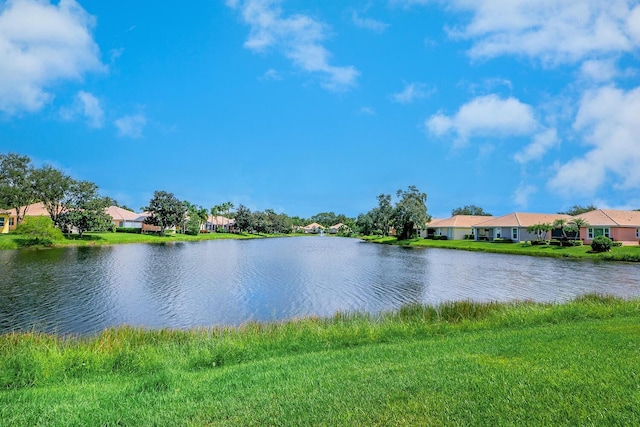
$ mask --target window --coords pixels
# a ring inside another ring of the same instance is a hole
[[[512,231],[512,239],[514,240],[518,240],[518,228],[513,228]]]
[[[640,228],[639,228],[637,229],[636,230],[636,238],[640,238]]]
[[[502,228],[498,227],[494,229],[494,238],[501,238]]]
[[[11,217],[9,219],[9,226],[13,226],[14,224],[14,219],[15,218]]]
[[[588,239],[593,239],[593,238],[601,236],[610,237],[610,229],[608,228],[588,228]]]
[[[5,223],[5,219],[4,217],[0,217],[0,228],[4,227]]]

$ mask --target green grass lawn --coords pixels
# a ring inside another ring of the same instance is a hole
[[[190,331],[115,329],[85,340],[34,334],[14,334],[0,337],[0,424],[21,426],[50,425],[338,425],[535,425],[639,425],[640,417],[640,302],[592,296],[560,305],[451,303],[436,308],[415,306],[382,316],[338,315],[332,319],[308,319],[276,324],[250,324],[240,328]]]
[[[590,253],[591,247],[587,245],[572,247],[549,246],[543,245],[531,245],[523,243],[497,243],[466,240],[439,240],[415,239],[399,241],[394,237],[366,236],[364,240],[371,242],[412,247],[441,248],[509,254],[517,254],[534,256],[575,258],[609,260],[640,262],[640,245],[617,247],[613,247],[609,253]]]

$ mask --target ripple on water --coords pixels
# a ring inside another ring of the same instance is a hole
[[[35,329],[63,333],[91,333],[106,327],[127,324],[137,326],[183,328],[216,325],[235,325],[252,320],[269,321],[308,316],[330,316],[339,311],[379,312],[415,302],[433,304],[451,300],[500,301],[520,300],[561,301],[589,292],[608,293],[624,297],[640,295],[640,265],[537,258],[435,249],[420,250],[361,243],[355,240],[324,237],[303,237],[249,241],[216,241],[159,245],[123,245],[108,247],[56,249],[48,251],[0,251],[0,332]]]

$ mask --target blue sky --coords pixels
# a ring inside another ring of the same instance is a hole
[[[155,189],[173,192],[178,198],[208,207],[227,201],[256,210],[271,209],[304,218],[327,210],[354,216],[375,207],[377,195],[415,185],[428,195],[428,212],[436,217],[447,217],[453,208],[473,203],[496,215],[517,211],[556,212],[577,204],[593,203],[604,208],[640,208],[640,1],[625,0],[474,0],[303,1],[299,0],[203,0],[182,4],[160,1],[78,1],[0,0],[0,152],[28,154],[37,166],[50,163],[76,178],[95,182],[105,194],[137,210],[148,202]]]

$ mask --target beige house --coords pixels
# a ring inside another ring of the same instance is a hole
[[[323,232],[325,228],[321,225],[317,223],[313,223],[304,227],[304,233],[309,234],[317,234]]]
[[[235,231],[235,220],[222,216],[218,216],[208,215],[208,219],[205,226],[206,230],[213,231],[218,231],[230,233]]]
[[[113,223],[116,227],[123,228],[138,228],[142,229],[143,225],[144,216],[138,213],[115,206],[111,206],[105,209],[105,211],[112,219]]]
[[[329,227],[328,231],[330,234],[334,234],[339,233],[341,228],[347,228],[347,226],[346,225],[342,223],[339,223]]]
[[[492,217],[485,216],[461,215],[456,215],[449,218],[432,220],[428,223],[425,232],[421,233],[421,237],[430,238],[437,236],[445,236],[449,240],[456,240],[473,239],[474,234],[473,227],[478,224],[486,221]]]
[[[484,217],[489,219],[473,226],[475,240],[483,240],[492,241],[496,239],[510,239],[516,242],[538,240],[539,236],[534,233],[526,231],[528,227],[538,224],[552,224],[559,219],[570,221],[573,217],[563,214],[550,214],[528,213],[517,212],[498,217]],[[546,238],[562,238],[560,229],[553,229]]]
[[[584,219],[589,226],[580,228],[580,236],[586,244],[590,244],[595,237],[602,236],[608,237],[616,241],[620,241],[625,245],[637,245],[640,240],[640,211],[611,210],[599,209],[578,215],[574,218]]]
[[[14,230],[17,225],[17,218],[16,213],[14,209],[10,209],[8,210],[0,210],[0,233],[7,233]],[[50,216],[44,204],[39,202],[27,206],[27,210],[25,216],[43,216],[50,217]],[[21,207],[20,210],[22,211],[24,207]]]

